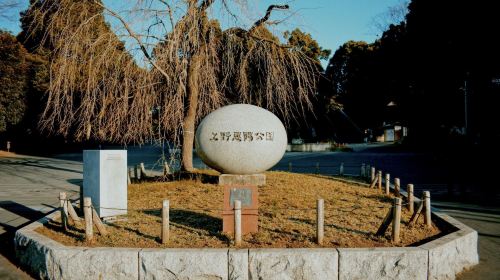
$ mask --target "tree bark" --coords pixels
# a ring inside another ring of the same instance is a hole
[[[195,129],[196,115],[198,104],[198,98],[199,92],[198,85],[199,59],[200,59],[199,55],[193,55],[189,64],[186,90],[188,99],[188,104],[183,123],[182,156],[182,170],[190,172],[194,170],[193,165],[193,155],[194,133]]]

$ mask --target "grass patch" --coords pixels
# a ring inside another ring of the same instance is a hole
[[[384,237],[376,237],[375,233],[391,205],[392,198],[375,189],[338,181],[325,176],[276,172],[267,172],[267,185],[259,188],[259,233],[244,235],[242,247],[319,247],[315,243],[316,199],[321,198],[325,199],[325,226],[324,247],[373,247],[406,246],[441,235],[443,232],[435,226],[431,229],[426,229],[421,219],[415,227],[408,227],[409,213],[403,206],[401,230],[401,243],[395,245],[390,242],[390,228]],[[217,174],[208,172],[191,178],[168,182],[153,182],[129,185],[127,220],[116,222],[108,226],[110,234],[106,236],[97,235],[92,245],[85,241],[83,227],[72,226],[68,233],[61,232],[59,221],[54,221],[36,230],[66,245],[105,247],[142,247],[146,248],[161,247],[211,247],[215,248],[232,247],[232,237],[221,233],[222,227],[221,213],[223,200],[223,189],[207,178]],[[161,204],[163,199],[170,199],[171,236],[170,242],[165,245],[160,244],[161,222]]]

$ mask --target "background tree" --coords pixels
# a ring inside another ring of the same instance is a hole
[[[23,118],[26,108],[26,89],[28,85],[27,80],[28,66],[26,49],[18,42],[14,36],[7,32],[0,30],[0,84],[2,85],[0,88],[0,132],[4,132],[9,128],[19,123]]]
[[[163,136],[182,144],[182,161],[184,170],[192,170],[192,153],[195,123],[204,115],[227,102],[227,92],[233,93],[241,103],[250,103],[266,107],[287,120],[294,114],[303,112],[312,105],[308,97],[316,88],[317,73],[314,61],[300,51],[260,35],[274,10],[288,10],[288,5],[271,5],[261,18],[248,27],[233,27],[221,32],[210,18],[213,9],[209,11],[215,0],[166,1],[162,0],[137,1],[131,10],[119,13],[97,1],[49,0],[39,0],[40,5],[31,5],[26,15],[32,18],[31,30],[36,30],[40,26],[47,26],[41,43],[53,45],[48,105],[43,116],[45,128],[67,135],[72,132],[79,138],[141,142],[153,136],[151,109],[160,107],[159,121],[164,125]],[[138,67],[123,50],[117,35],[141,52],[144,65]],[[114,32],[105,28],[96,29],[103,20],[103,14],[113,17],[117,28]],[[239,7],[244,10],[245,1],[237,1],[241,5],[235,6],[221,0],[224,13],[235,16],[231,9]],[[131,24],[136,18],[148,19],[143,29]]]

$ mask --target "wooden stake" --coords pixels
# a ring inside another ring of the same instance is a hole
[[[386,173],[385,178],[385,191],[386,195],[389,195],[390,193],[390,174],[388,173]]]
[[[128,177],[130,178],[131,182],[133,181],[135,182],[137,178],[134,177],[134,168],[130,167],[128,170],[128,174],[129,172]],[[132,179],[133,178],[135,179]]]
[[[168,164],[168,163],[165,162],[163,168],[163,172],[164,176],[169,175],[170,173],[170,168]]]
[[[166,244],[169,240],[169,200],[163,200],[162,207],[162,227],[161,236],[162,244]]]
[[[234,235],[235,240],[235,244],[236,246],[240,246],[242,241],[242,230],[241,211],[241,201],[239,200],[235,200],[234,203],[234,231],[235,237]]]
[[[394,211],[393,215],[392,234],[392,241],[395,243],[399,243],[400,239],[399,234],[400,236],[400,230],[401,210],[401,198],[394,198],[393,207],[393,211]]]
[[[101,235],[107,235],[107,231],[99,216],[94,208],[92,208],[92,214],[93,212],[92,218],[93,222],[96,226],[96,227]]]
[[[418,203],[417,208],[417,209],[413,214],[409,221],[409,224],[412,225],[418,220],[418,216],[419,216],[423,208],[424,204],[424,200],[423,199]]]
[[[376,176],[376,171],[375,167],[371,167],[371,171],[370,180],[373,181],[375,180]]]
[[[398,178],[394,178],[394,187],[395,191],[394,189],[395,195],[396,197],[400,197],[400,179]]]
[[[378,185],[378,189],[381,190],[382,188],[382,171],[378,171],[377,175]]]
[[[343,161],[340,165],[339,171],[339,175],[342,176],[344,175],[344,164]]]
[[[89,197],[84,197],[83,204],[84,215],[85,225],[85,232],[86,240],[88,241],[92,241],[93,239],[93,230],[92,213],[92,209],[91,198]]]
[[[408,184],[407,187],[407,197],[408,201],[407,207],[410,213],[413,214],[414,210],[414,185],[412,184]]]
[[[70,201],[68,199],[67,201],[67,207],[69,215],[76,225],[80,225],[81,218],[79,217],[78,216]]]
[[[378,176],[377,178],[376,176],[372,182],[371,181],[370,188],[374,188],[378,181]]]
[[[428,191],[424,191],[423,194],[424,200],[424,204],[425,212],[424,221],[427,227],[430,228],[432,227],[431,214],[431,209],[430,192]]]
[[[65,192],[60,192],[59,195],[60,202],[61,220],[61,224],[64,231],[67,231],[68,229],[68,217],[67,212],[68,214],[67,208],[66,197],[67,197]]]
[[[140,165],[141,178],[145,178],[147,177],[145,167],[143,162],[141,162]]]
[[[322,199],[318,199],[317,202],[317,234],[316,239],[318,244],[321,245],[323,244],[324,234],[324,200]]]
[[[134,173],[136,182],[140,182],[141,178],[140,166],[136,165],[135,167],[134,165]]]
[[[380,226],[376,233],[376,236],[380,236],[384,235],[392,221],[393,217],[393,211],[392,206],[387,213]]]

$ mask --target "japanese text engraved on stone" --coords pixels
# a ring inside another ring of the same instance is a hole
[[[210,141],[241,142],[267,141],[274,141],[274,132],[259,132],[237,131],[232,132],[228,131],[223,131],[221,132],[211,132]]]

